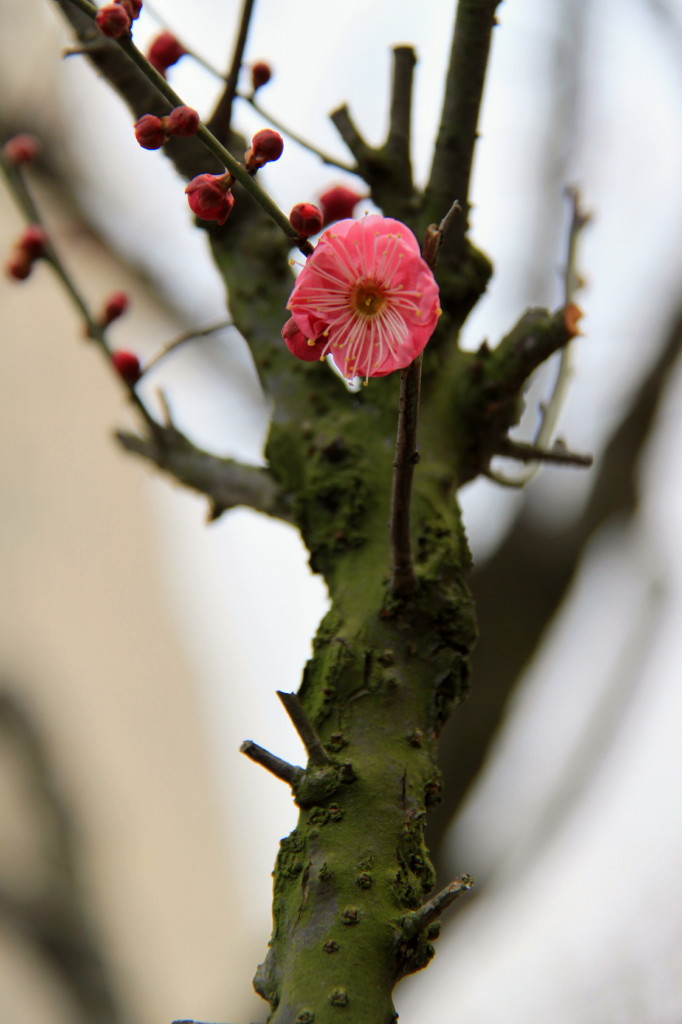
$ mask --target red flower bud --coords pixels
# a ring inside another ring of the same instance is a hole
[[[100,321],[101,327],[106,327],[125,313],[129,305],[129,299],[127,294],[123,292],[114,292],[106,299]]]
[[[256,62],[251,67],[251,74],[252,88],[254,93],[262,86],[266,84],[271,79],[271,68],[266,62]]]
[[[16,135],[8,140],[3,147],[3,154],[6,160],[13,165],[16,166],[32,162],[36,157],[40,151],[40,144],[37,138],[30,134],[26,133],[22,133]]]
[[[308,340],[298,327],[292,316],[283,326],[281,333],[287,347],[292,354],[303,361],[312,361],[319,360],[328,339]]]
[[[166,70],[180,59],[187,51],[171,32],[164,30],[153,40],[147,53],[147,59],[157,71],[165,77]]]
[[[324,226],[334,221],[350,218],[356,205],[364,196],[344,186],[337,186],[329,189],[320,196],[320,203],[324,217]]]
[[[12,277],[16,280],[24,280],[30,275],[33,263],[32,259],[25,249],[17,246],[13,251],[5,265],[5,272],[8,277]]]
[[[97,13],[95,19],[97,25],[101,32],[107,37],[118,38],[124,36],[130,31],[131,19],[126,9],[120,3],[109,3],[101,7]]]
[[[191,180],[185,189],[190,207],[197,217],[206,220],[216,220],[220,225],[224,224],[234,204],[234,198],[230,190],[234,180],[229,172],[222,175],[215,175],[207,173],[198,175]]]
[[[247,170],[254,171],[261,167],[268,162],[276,161],[282,155],[284,143],[280,134],[271,129],[263,129],[255,134],[252,139],[251,147],[245,155],[245,162]]]
[[[315,205],[308,203],[298,203],[292,209],[289,216],[290,223],[298,235],[305,237],[315,234],[321,230],[323,223],[323,217],[321,212]]]
[[[113,0],[117,3],[124,7],[131,20],[136,20],[140,15],[143,4],[143,0]]]
[[[115,369],[119,375],[129,386],[133,386],[143,376],[138,357],[133,353],[126,350],[116,350],[111,353],[111,361]]]
[[[155,150],[161,148],[167,140],[167,134],[161,119],[153,114],[146,114],[139,118],[134,126],[135,136],[138,143],[141,147],[150,150]]]
[[[31,225],[24,230],[17,243],[17,248],[23,250],[31,261],[32,261],[44,255],[45,247],[48,239],[45,231],[40,225]]]
[[[181,137],[187,137],[197,133],[200,123],[200,118],[197,111],[187,106],[180,106],[173,109],[166,119],[167,123],[166,128],[168,135],[173,135]]]

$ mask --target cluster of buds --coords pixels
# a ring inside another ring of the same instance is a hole
[[[166,143],[171,136],[186,137],[196,134],[200,125],[200,118],[197,111],[187,106],[180,106],[175,108],[166,116],[160,117],[150,114],[143,115],[134,125],[135,137],[141,147],[150,150],[158,149]]]
[[[281,135],[272,129],[264,129],[259,131],[252,137],[251,146],[245,153],[244,160],[246,169],[251,175],[267,163],[278,160],[282,154],[284,144]]]
[[[139,17],[142,6],[142,0],[115,0],[106,4],[97,11],[95,21],[100,31],[106,36],[112,38],[119,38],[129,34],[132,22]]]
[[[5,160],[11,165],[16,167],[33,162],[40,151],[40,143],[33,135],[26,133],[22,133],[14,136],[7,141],[3,146],[2,150]]]
[[[5,267],[6,274],[16,280],[24,280],[30,275],[34,262],[44,255],[48,239],[45,231],[41,226],[34,224],[26,228],[15,244]]]
[[[186,49],[170,31],[164,30],[154,38],[147,52],[147,60],[165,79],[168,68],[177,63],[179,59],[187,53]]]

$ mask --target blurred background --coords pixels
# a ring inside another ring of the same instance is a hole
[[[669,0],[511,0],[500,5],[475,166],[473,238],[495,261],[496,275],[465,330],[466,346],[498,341],[527,305],[560,305],[568,219],[564,187],[577,186],[593,218],[579,249],[584,319],[559,432],[572,449],[596,455],[592,471],[544,469],[522,492],[479,480],[461,494],[474,557],[481,632],[471,698],[450,723],[443,744],[445,800],[432,818],[431,841],[442,884],[465,870],[476,876],[476,890],[451,913],[429,971],[401,984],[396,997],[402,1021],[451,1020],[463,1024],[678,1024],[682,1017],[682,761],[678,736],[682,710],[681,385],[677,356],[682,338],[682,1]],[[296,762],[303,757],[273,690],[296,689],[326,597],[294,530],[240,508],[207,526],[205,504],[119,450],[112,432],[135,424],[108,367],[82,339],[82,326],[46,265],[24,283],[0,281],[3,374],[0,408],[0,1019],[10,1024],[143,1024],[183,1017],[246,1024],[267,1015],[250,982],[270,935],[270,874],[279,841],[295,823],[295,809],[283,787],[237,752],[247,737]],[[129,112],[79,56],[62,57],[70,35],[51,0],[4,0],[0,7],[0,139],[31,130],[45,143],[31,180],[59,249],[95,309],[111,291],[126,290],[132,310],[111,330],[115,343],[148,357],[179,332],[224,318],[223,290],[182,194],[184,184],[160,155],[136,146]],[[392,44],[413,42],[417,51],[413,157],[417,180],[427,176],[455,8],[453,0],[412,5],[259,1],[246,58],[271,62],[274,77],[258,96],[264,109],[341,160],[348,158],[327,114],[345,100],[369,141],[379,142],[385,129]],[[179,426],[200,446],[258,464],[269,417],[243,341],[229,328],[179,349],[144,380],[143,394],[155,408],[162,388]],[[186,44],[221,69],[227,65],[239,11],[237,2],[154,0],[134,28],[143,48],[166,22]],[[292,143],[262,178],[284,210],[338,182],[359,186]],[[187,56],[168,75],[187,103],[208,114],[221,85]],[[0,251],[7,253],[23,224],[4,186],[0,190]],[[529,395],[521,436],[529,436],[555,371],[549,366]],[[267,124],[242,103],[235,124],[247,135]]]

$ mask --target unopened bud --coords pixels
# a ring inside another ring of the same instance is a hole
[[[270,66],[264,62],[256,62],[251,67],[251,73],[252,89],[254,93],[262,86],[266,84],[270,80],[272,72]]]
[[[138,143],[141,147],[150,150],[155,150],[161,148],[167,140],[167,134],[161,119],[153,114],[146,114],[138,119],[134,126],[135,136]]]
[[[143,0],[116,0],[114,1],[124,7],[131,20],[136,20],[140,15],[143,4]]]
[[[334,221],[351,218],[356,205],[364,196],[345,186],[335,186],[320,195],[320,203],[323,213],[325,226]]]
[[[23,250],[32,261],[44,255],[45,249],[47,242],[47,234],[43,228],[39,225],[31,225],[24,230],[17,243],[17,247]]]
[[[177,62],[187,51],[179,41],[170,31],[164,30],[153,40],[147,53],[147,59],[157,71],[165,77],[166,70]]]
[[[184,105],[175,108],[171,111],[166,120],[166,130],[169,135],[174,135],[180,137],[188,137],[196,134],[200,125],[200,117],[196,110]]]
[[[102,34],[108,37],[115,38],[119,38],[125,35],[129,32],[131,24],[131,18],[126,9],[120,3],[108,3],[99,9],[95,17],[95,21]]]
[[[13,250],[5,265],[5,272],[7,276],[19,280],[25,280],[31,273],[33,262],[27,252],[18,247]]]
[[[27,133],[22,133],[16,135],[8,140],[3,147],[3,154],[6,160],[13,165],[16,166],[32,162],[40,152],[40,143],[36,137]]]
[[[280,134],[272,129],[263,129],[253,136],[250,149],[245,153],[245,164],[248,171],[252,172],[258,169],[268,162],[276,161],[282,155],[284,143]]]
[[[323,217],[321,212],[315,205],[308,203],[298,203],[292,209],[289,216],[290,223],[299,236],[306,237],[313,235],[321,230],[323,222]]]
[[[231,211],[234,204],[234,198],[230,190],[234,180],[231,173],[227,172],[223,175],[201,174],[192,179],[185,189],[188,199],[189,206],[196,216],[204,220],[216,220],[219,225],[224,224]]]
[[[131,387],[142,377],[142,371],[138,357],[132,352],[125,350],[116,350],[111,353],[111,361],[115,369],[121,378]]]
[[[129,299],[127,294],[123,292],[114,292],[106,299],[100,321],[101,327],[106,327],[125,313],[129,305]]]

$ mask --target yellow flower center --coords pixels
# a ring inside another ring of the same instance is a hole
[[[368,318],[372,318],[381,312],[386,303],[386,295],[385,288],[369,278],[356,283],[353,287],[350,294],[350,301],[353,311]]]

